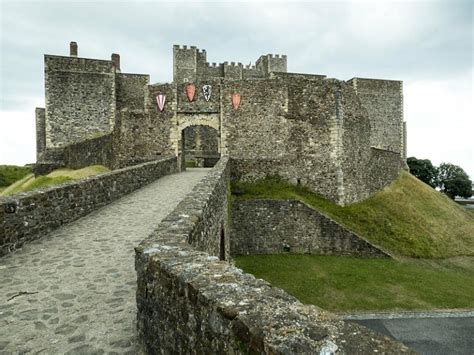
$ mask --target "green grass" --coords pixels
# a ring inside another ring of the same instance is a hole
[[[467,211],[444,195],[438,192],[406,172],[402,172],[397,180],[389,186],[362,202],[342,207],[335,204],[319,196],[300,186],[294,186],[275,178],[265,180],[255,183],[241,183],[233,184],[233,191],[240,193],[232,197],[236,199],[297,199],[303,201],[326,214],[381,248],[395,255],[425,258],[443,258],[462,255],[474,255],[474,214]]]
[[[12,184],[16,181],[21,179],[32,172],[32,169],[29,167],[25,167],[9,165],[0,165],[0,187],[4,188]]]
[[[185,163],[185,167],[188,168],[195,168],[197,166],[195,161],[186,161]]]
[[[274,286],[282,288],[304,303],[313,304],[331,311],[423,310],[434,309],[474,308],[474,258],[465,257],[454,260],[440,261],[412,259],[399,261],[391,259],[370,259],[346,257],[298,255],[256,255],[235,258],[236,265],[244,270],[268,281]]]
[[[0,192],[0,196],[6,196],[18,193],[30,191],[41,188],[43,188],[60,184],[70,180],[80,179],[85,177],[94,175],[109,171],[109,169],[103,166],[95,165],[76,170],[68,169],[59,169],[52,172],[45,176],[39,176],[35,178],[33,174],[27,175]]]

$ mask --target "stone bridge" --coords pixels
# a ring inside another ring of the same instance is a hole
[[[182,198],[206,175],[209,169],[193,169],[182,173],[166,176],[78,220],[68,224],[26,245],[18,251],[0,259],[0,354],[30,353],[35,354],[113,354],[122,353],[135,354],[142,353],[137,340],[136,323],[136,302],[135,298],[137,279],[134,267],[134,247],[151,233],[165,216],[171,212]]]
[[[347,323],[315,306],[303,304],[286,292],[243,272],[228,261],[232,255],[231,236],[233,218],[229,212],[230,200],[231,162],[228,157],[222,157],[213,169],[192,169],[179,174],[176,156],[121,169],[53,187],[0,200],[0,297],[0,354],[139,354],[176,353],[219,354],[270,353],[274,354],[353,353],[412,353],[403,345],[354,323]],[[324,225],[333,233],[337,245],[354,244],[355,236],[335,231],[343,228],[326,221]],[[262,238],[253,232],[248,232],[250,237]],[[324,221],[322,214],[317,220]]]

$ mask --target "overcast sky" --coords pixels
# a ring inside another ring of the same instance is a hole
[[[172,44],[194,45],[206,49],[209,62],[237,61],[246,64],[253,62],[263,53],[288,54],[288,71],[323,74],[343,80],[358,77],[394,79],[404,81],[404,107],[408,130],[408,156],[431,159],[433,163],[449,162],[462,166],[474,179],[473,28],[473,6],[471,1],[426,1],[384,2],[336,1],[304,3],[238,2],[206,2],[70,1],[41,1],[1,0],[1,41],[0,164],[23,164],[35,161],[35,138],[34,107],[44,107],[44,81],[43,54],[69,55],[69,41],[78,41],[80,57],[109,59],[112,52],[120,53],[122,72],[151,74],[151,82],[166,82],[172,80]]]

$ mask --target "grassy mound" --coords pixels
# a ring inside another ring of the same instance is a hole
[[[441,258],[464,255],[474,255],[474,219],[473,215],[441,193],[438,192],[406,172],[402,172],[397,180],[389,186],[362,202],[343,207],[337,205],[311,192],[303,187],[294,186],[277,179],[269,179],[254,183],[238,183],[232,186],[234,191],[240,191],[240,195],[234,195],[233,198],[242,199],[256,199],[260,198],[281,199],[297,199],[303,201],[326,214],[381,248],[396,255],[426,258]]]
[[[45,176],[39,176],[35,178],[33,174],[29,174],[11,185],[1,192],[0,196],[4,196],[11,195],[22,192],[25,192],[37,189],[60,184],[66,181],[78,179],[109,171],[109,169],[103,166],[95,165],[76,170],[68,169],[59,169],[52,172]]]
[[[25,167],[10,165],[0,165],[0,188],[4,188],[23,178],[27,175],[31,174],[32,170],[30,167]]]
[[[236,258],[236,265],[244,270],[268,281],[277,287],[281,287],[304,303],[314,304],[327,310],[338,311],[416,310],[463,308],[474,308],[474,258],[468,257],[439,261],[413,259],[409,260],[375,259],[345,257],[298,255],[256,255]]]

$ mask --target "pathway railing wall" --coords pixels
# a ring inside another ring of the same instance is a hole
[[[108,204],[118,198],[144,186],[165,175],[178,172],[177,161],[176,157],[168,157],[159,160],[117,170],[61,184],[61,185],[5,197],[0,197],[0,257],[17,249],[27,242],[39,238],[55,228],[84,216],[94,210]]]
[[[200,353],[237,354],[257,353],[276,354],[318,354],[349,353],[412,353],[404,345],[353,323],[347,323],[313,305],[304,305],[292,296],[262,280],[244,272],[227,261],[229,254],[228,218],[229,200],[228,186],[230,181],[228,158],[222,158],[211,171],[160,225],[153,233],[136,248],[138,331],[146,352],[150,354],[168,353],[179,354]]]

